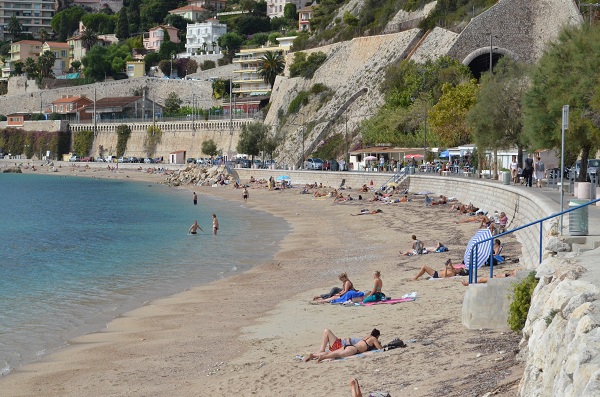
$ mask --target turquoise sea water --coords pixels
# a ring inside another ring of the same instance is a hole
[[[285,222],[268,214],[250,210],[241,205],[199,195],[199,203],[194,207],[190,191],[171,189],[161,185],[75,177],[8,174],[0,174],[0,374],[33,360],[65,344],[68,338],[101,329],[110,319],[151,299],[179,292],[187,288],[244,271],[272,257],[289,228]],[[196,218],[207,234],[187,235],[188,228]],[[220,225],[219,236],[211,236],[211,213],[217,213]]]

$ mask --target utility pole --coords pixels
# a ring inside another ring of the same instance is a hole
[[[94,136],[97,136],[97,122],[96,103],[96,87],[94,87],[94,106],[93,110],[94,124]]]
[[[232,125],[233,109],[232,102],[233,98],[232,83],[232,78],[230,78],[230,91],[229,96],[230,94],[229,108],[230,118],[229,122],[230,134],[230,139],[228,151],[228,162],[231,158],[231,151],[233,135],[233,123]]]
[[[347,167],[349,166],[349,156],[348,129],[348,107],[346,110],[345,130],[345,160],[344,158],[345,163],[344,166]]]

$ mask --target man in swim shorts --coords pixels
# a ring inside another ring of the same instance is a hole
[[[204,234],[204,231],[198,224],[196,219],[189,229],[188,233],[193,235],[197,234],[197,230],[200,229]]]

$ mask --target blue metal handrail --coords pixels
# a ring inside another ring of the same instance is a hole
[[[543,233],[543,222],[547,220],[551,219],[596,203],[600,201],[600,199],[596,199],[575,207],[567,209],[549,216],[516,228],[507,231],[475,243],[470,254],[469,263],[469,284],[477,283],[477,268],[476,264],[478,259],[477,253],[479,244],[482,244],[500,237],[506,235],[510,234],[537,224],[540,223],[539,240],[539,263],[541,263],[543,251],[542,247]],[[489,262],[490,270],[490,278],[493,278],[493,244],[492,242],[490,250]]]

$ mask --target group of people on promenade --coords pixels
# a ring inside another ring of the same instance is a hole
[[[542,181],[546,174],[545,166],[538,155],[535,162],[530,152],[524,162],[523,167],[520,167],[517,161],[517,156],[512,156],[512,160],[510,164],[510,170],[513,185],[521,184],[532,188],[534,176],[536,183],[536,187],[542,188]]]

